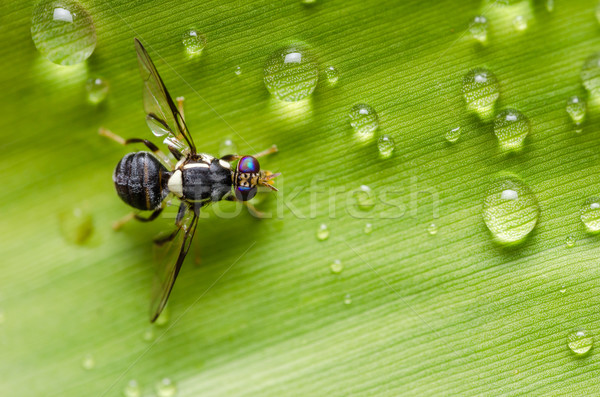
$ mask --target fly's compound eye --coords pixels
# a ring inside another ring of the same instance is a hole
[[[251,156],[245,156],[240,159],[240,160],[237,166],[238,171],[241,173],[248,173],[252,174],[257,173],[260,171],[260,165],[257,159]]]
[[[256,194],[258,190],[257,186],[251,187],[242,186],[238,186],[235,190],[235,194],[237,199],[241,201],[247,201],[252,199]]]

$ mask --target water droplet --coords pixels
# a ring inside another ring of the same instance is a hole
[[[581,71],[580,75],[584,86],[592,96],[596,96],[600,95],[600,51],[591,55],[585,60],[583,65]]]
[[[596,232],[600,231],[600,197],[590,197],[585,201],[580,210],[580,214],[581,220],[589,232]]]
[[[591,334],[587,330],[583,329],[578,329],[573,331],[568,335],[567,339],[567,343],[570,350],[577,355],[581,356],[587,353],[593,346],[593,338]]]
[[[107,81],[98,77],[89,79],[86,83],[87,98],[90,103],[95,104],[101,103],[107,96],[109,89],[109,85]]]
[[[339,73],[337,69],[333,66],[327,66],[325,70],[325,74],[328,81],[331,85],[333,85],[338,82],[339,77]]]
[[[77,207],[70,211],[64,212],[59,215],[60,230],[63,236],[68,242],[81,245],[87,242],[93,234],[94,228],[92,215],[85,210]]]
[[[373,230],[373,225],[370,223],[366,223],[363,230],[365,234],[370,234]]]
[[[438,231],[438,228],[436,224],[435,223],[431,223],[427,228],[427,232],[431,235],[436,235]]]
[[[555,7],[554,0],[546,0],[545,6],[547,11],[549,12],[553,12]]]
[[[457,141],[460,137],[461,135],[460,127],[456,127],[456,128],[450,130],[446,132],[445,137],[448,142],[453,143]]]
[[[234,73],[238,76],[240,76],[242,74],[242,70],[240,66],[236,66],[235,70],[234,68]]]
[[[566,291],[566,287],[563,285],[562,285],[560,290],[558,291],[562,294],[564,294]]]
[[[330,269],[332,273],[336,274],[340,274],[341,273],[343,269],[343,265],[341,261],[339,259],[335,259],[330,265]]]
[[[90,370],[94,368],[95,366],[95,360],[91,354],[87,354],[82,360],[81,364],[83,369],[88,370]]]
[[[128,382],[123,391],[123,395],[126,397],[139,397],[142,395],[140,386],[139,385],[137,381],[132,379]]]
[[[366,211],[371,210],[375,205],[375,199],[373,191],[369,187],[365,185],[361,185],[360,188],[354,191],[354,196],[359,209]]]
[[[155,336],[155,331],[154,326],[148,326],[144,331],[142,335],[142,339],[147,342],[150,342],[154,340]]]
[[[237,145],[231,139],[227,138],[220,143],[219,148],[219,156],[222,157],[231,154],[237,154],[238,148],[237,150]]]
[[[584,120],[586,115],[587,107],[586,101],[582,98],[578,96],[572,96],[567,100],[566,109],[567,112],[576,126],[580,125]]]
[[[311,5],[316,4],[317,0],[301,0],[301,3],[305,5]]]
[[[487,69],[483,68],[477,68],[468,72],[463,79],[462,88],[463,95],[466,101],[467,109],[477,113],[479,117],[485,119],[490,118],[493,114],[493,110],[495,103],[499,96],[499,84],[495,75]]]
[[[565,240],[565,245],[566,243],[567,248],[571,248],[575,245],[576,241],[575,237],[571,235],[569,236],[567,236]]]
[[[349,293],[344,296],[344,304],[346,305],[350,305],[352,303],[352,299],[351,294],[350,295]]]
[[[170,318],[170,310],[168,304],[167,304],[157,319],[156,318],[155,324],[158,326],[163,326],[167,324],[169,322]]]
[[[77,2],[70,0],[60,0],[56,1],[44,0],[35,6],[32,17],[31,33],[33,41],[38,51],[52,62],[62,65],[73,65],[85,61],[94,51],[96,44],[96,34],[92,19],[86,10]]]
[[[160,382],[158,382],[155,386],[157,397],[171,397],[175,396],[177,392],[177,388],[175,383],[171,379],[167,378],[163,378]]]
[[[207,42],[206,37],[195,30],[191,29],[183,33],[182,38],[182,42],[188,54],[192,55],[196,55],[201,54],[205,47]]]
[[[513,20],[513,24],[514,28],[518,31],[523,31],[527,29],[528,25],[527,19],[523,16],[521,15],[517,15]]]
[[[395,148],[395,144],[394,139],[390,136],[386,134],[379,136],[378,143],[378,149],[381,157],[386,158],[387,158],[391,157]]]
[[[378,116],[375,110],[367,104],[358,104],[353,106],[350,112],[349,111],[350,124],[357,134],[359,138],[364,139],[370,138],[379,126]]]
[[[494,132],[502,148],[512,150],[521,148],[526,137],[530,130],[530,124],[528,119],[524,114],[517,110],[513,109],[505,109],[496,116],[494,123]]]
[[[483,206],[483,217],[486,225],[498,242],[505,243],[511,243],[519,241],[525,238],[533,229],[537,222],[539,214],[539,208],[536,196],[526,184],[518,178],[510,176],[492,183],[487,190]]]
[[[313,92],[317,85],[318,79],[318,67],[311,54],[306,50],[298,46],[294,46],[278,50],[269,57],[264,68],[264,82],[267,89],[272,95],[281,100],[293,102],[301,100],[309,96]]]
[[[487,36],[488,22],[485,16],[479,15],[481,16],[476,16],[470,25],[469,30],[473,38],[481,43],[485,43],[487,40]]]
[[[320,224],[316,234],[318,240],[322,241],[326,240],[329,236],[330,232],[328,227],[327,225],[323,223],[324,224]]]

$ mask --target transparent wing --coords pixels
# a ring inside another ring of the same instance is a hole
[[[184,217],[179,228],[174,233],[176,234],[174,238],[163,244],[159,243],[155,243],[156,258],[158,265],[154,282],[150,312],[150,318],[151,322],[155,321],[163,310],[165,306],[179,272],[192,242],[198,221],[198,216],[192,211],[186,208]]]
[[[196,154],[196,148],[182,116],[179,112],[147,52],[139,40],[136,37],[135,44],[140,71],[144,84],[144,108],[147,114],[146,120],[149,127],[156,136],[168,135],[165,139],[165,143],[177,147],[179,151],[189,150],[192,154]]]

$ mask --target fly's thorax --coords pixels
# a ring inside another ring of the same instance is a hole
[[[178,162],[168,183],[169,190],[178,197],[183,200],[196,202],[208,200],[213,201],[219,201],[224,195],[230,191],[233,182],[232,177],[233,173],[229,163],[206,154],[197,154],[183,159]]]

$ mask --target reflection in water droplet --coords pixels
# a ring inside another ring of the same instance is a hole
[[[513,24],[514,28],[518,31],[523,31],[527,29],[528,25],[528,23],[525,17],[521,15],[517,15],[513,20]]]
[[[373,231],[373,227],[371,223],[366,223],[363,230],[365,234],[369,234]]]
[[[600,197],[589,197],[583,204],[580,210],[580,214],[581,220],[589,232],[596,232],[600,231]]]
[[[568,248],[572,248],[575,245],[576,241],[575,237],[570,235],[571,236],[567,236],[565,240],[565,243]]]
[[[155,390],[158,397],[172,397],[176,395],[177,391],[176,384],[168,378],[164,378],[155,385]]]
[[[483,217],[487,227],[492,233],[497,242],[504,243],[513,243],[524,239],[533,229],[537,222],[539,214],[539,208],[537,199],[529,187],[517,177],[507,177],[491,184],[486,193],[483,206]]]
[[[93,234],[94,228],[92,215],[82,208],[74,208],[73,210],[61,213],[59,216],[60,229],[63,236],[68,242],[81,245],[87,242]]]
[[[350,305],[352,302],[352,298],[350,294],[349,293],[345,295],[344,300],[344,304],[346,305]]]
[[[305,5],[312,5],[316,3],[318,1],[316,0],[301,0],[301,3]]]
[[[333,66],[327,66],[325,70],[325,74],[328,81],[331,85],[333,85],[338,82],[339,77],[339,73],[337,69]]]
[[[499,96],[499,84],[495,75],[490,71],[484,68],[477,68],[468,72],[463,79],[462,88],[463,94],[468,110],[475,112],[483,119],[487,119],[493,115],[493,111],[494,105]]]
[[[354,196],[359,209],[366,211],[372,210],[375,205],[375,199],[373,191],[369,187],[365,185],[361,185],[360,188],[354,191]]]
[[[330,269],[332,273],[337,274],[341,273],[343,269],[343,265],[341,261],[339,259],[335,259],[330,265]]]
[[[473,38],[479,42],[484,43],[487,41],[488,27],[488,22],[485,16],[480,15],[475,17],[470,26],[469,30]]]
[[[371,138],[374,132],[379,126],[378,116],[375,110],[367,104],[356,104],[349,113],[350,124],[361,140]]]
[[[298,46],[293,46],[287,48],[278,50],[269,57],[264,68],[264,82],[267,89],[272,95],[281,100],[290,102],[302,100],[312,94],[317,85],[318,79],[318,67],[311,54],[305,49]]]
[[[123,395],[126,397],[139,397],[142,395],[140,386],[139,385],[137,381],[132,379],[128,382],[123,391]]]
[[[436,235],[438,231],[438,228],[436,224],[435,223],[431,223],[427,228],[427,232],[431,235]]]
[[[583,329],[578,329],[573,331],[568,335],[567,339],[567,343],[570,350],[575,354],[580,356],[585,354],[590,351],[593,346],[593,337],[587,330]]]
[[[446,132],[445,137],[448,142],[453,143],[457,141],[460,137],[461,135],[460,127],[456,127],[456,128],[450,130]]]
[[[109,86],[108,82],[101,78],[98,77],[89,79],[86,83],[87,98],[90,103],[94,104],[98,104],[102,102],[107,96],[109,90]]]
[[[524,141],[530,130],[530,124],[528,119],[524,114],[517,110],[513,109],[505,109],[496,116],[494,123],[494,132],[502,148],[508,150],[520,149],[522,146]]]
[[[582,82],[584,86],[592,96],[600,96],[600,51],[591,55],[585,60],[581,70],[581,76]]]
[[[323,223],[323,224],[320,225],[317,231],[317,239],[321,241],[322,241],[326,240],[329,236],[330,233],[327,225]]]
[[[586,115],[587,107],[586,101],[582,98],[578,96],[572,96],[567,100],[566,109],[567,112],[576,126],[580,125],[584,120]]]
[[[232,154],[237,154],[238,152],[237,146],[234,141],[228,138],[226,138],[220,143],[219,148],[219,156],[221,157]]]
[[[384,134],[379,137],[378,142],[378,149],[381,157],[383,158],[387,158],[391,157],[395,148],[395,144],[394,139],[390,136],[386,134]]]
[[[193,55],[197,55],[201,53],[206,46],[207,41],[205,36],[193,29],[183,32],[182,38],[182,42],[188,54]]]
[[[87,370],[91,370],[92,369],[95,367],[95,361],[92,355],[91,354],[87,354],[82,360],[82,362],[81,364],[83,369]]]
[[[40,53],[53,62],[62,65],[73,65],[85,61],[94,51],[96,44],[96,34],[92,19],[85,9],[77,2],[70,0],[61,0],[55,1],[43,0],[35,6],[32,17],[31,33],[34,44]]]

